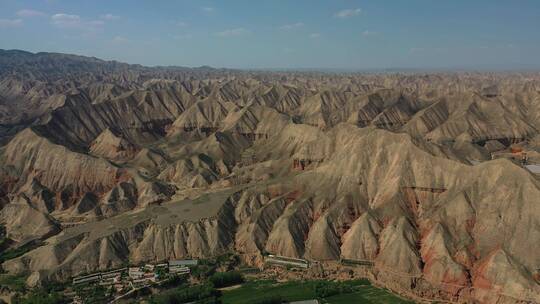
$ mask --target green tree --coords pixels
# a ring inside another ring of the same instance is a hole
[[[219,288],[226,287],[242,283],[244,282],[244,279],[241,273],[234,271],[230,271],[232,272],[220,272],[214,273],[210,278],[210,282],[215,286],[213,287]]]
[[[209,304],[214,303],[220,303],[214,300],[217,300],[220,294],[212,285],[208,284],[198,285],[192,286],[184,285],[180,287],[162,293],[151,298],[150,303],[155,304],[175,304],[192,302]]]
[[[348,282],[338,282],[318,281],[314,286],[314,290],[318,298],[326,298],[334,295],[350,293],[354,292],[354,287]]]
[[[69,303],[68,299],[59,293],[55,292],[50,293],[44,289],[39,289],[31,292],[23,298],[17,299],[12,303],[17,304],[58,304]]]
[[[275,296],[271,296],[265,297],[257,300],[252,304],[280,304],[284,302],[284,300],[281,296],[277,295],[273,295]]]

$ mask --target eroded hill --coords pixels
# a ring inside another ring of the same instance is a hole
[[[540,75],[532,73],[494,74],[473,73],[344,75],[309,73],[261,73],[211,69],[149,68],[68,55],[0,51],[0,163],[0,220],[12,249],[38,239],[45,244],[1,265],[7,272],[31,274],[29,283],[50,279],[66,280],[77,274],[121,265],[127,261],[138,262],[216,255],[234,249],[250,263],[260,265],[263,251],[325,263],[342,259],[369,261],[375,265],[370,271],[380,283],[421,296],[488,303],[540,302],[540,253],[533,248],[540,239],[540,181],[533,166],[540,161]]]

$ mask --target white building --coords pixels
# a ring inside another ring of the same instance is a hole
[[[529,170],[531,173],[540,175],[540,165],[535,164],[531,164],[529,165],[525,165],[525,168]]]
[[[130,267],[128,271],[128,274],[131,279],[139,279],[143,277],[145,273],[144,271],[141,271],[140,267]]]
[[[169,263],[169,267],[176,266],[195,266],[198,264],[198,260],[192,260],[194,259],[189,260],[185,259],[187,260],[169,260],[168,265]]]
[[[173,267],[169,267],[169,272],[173,274],[188,274],[190,273],[190,269],[188,267],[182,266],[171,266]]]
[[[90,283],[99,281],[101,278],[101,274],[99,273],[94,273],[96,274],[92,274],[84,276],[74,278],[72,283],[75,284]]]

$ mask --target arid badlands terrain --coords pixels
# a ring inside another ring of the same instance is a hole
[[[540,181],[536,164],[540,162],[540,73],[475,73],[471,72],[346,74],[303,72],[256,72],[202,68],[145,67],[70,55],[0,50],[0,222],[5,251],[31,243],[40,245],[21,256],[2,263],[3,270],[13,274],[29,273],[29,285],[44,280],[69,280],[72,276],[131,262],[159,261],[187,257],[206,257],[234,250],[253,266],[262,265],[262,254],[269,253],[324,263],[346,259],[374,262],[368,275],[384,286],[419,296],[466,302],[491,303],[540,303]]]

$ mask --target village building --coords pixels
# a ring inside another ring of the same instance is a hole
[[[270,264],[284,266],[295,267],[305,269],[309,268],[309,261],[303,259],[274,255],[270,254],[264,258],[265,263]]]
[[[140,267],[130,267],[128,271],[128,276],[133,279],[135,280],[139,279],[143,277],[145,273],[146,272],[142,271]]]
[[[75,285],[86,283],[91,283],[98,282],[101,278],[101,274],[99,273],[95,274],[92,274],[84,276],[77,277],[73,279],[72,283]]]
[[[168,263],[169,267],[182,266],[192,267],[198,265],[198,260],[194,259],[185,259],[183,260],[169,260]]]
[[[98,285],[105,286],[111,286],[116,284],[121,283],[121,276],[122,275],[118,274],[117,275],[113,277],[103,278],[103,276]]]
[[[124,273],[126,272],[127,268],[122,268],[120,269],[114,270],[106,272],[101,272],[101,275],[102,279],[110,278],[120,276]]]
[[[312,300],[307,300],[299,301],[289,302],[289,304],[319,304],[320,302],[318,300],[314,299]]]
[[[190,269],[189,267],[181,266],[174,266],[169,268],[169,273],[174,274],[180,275],[184,274],[188,274],[190,273]]]
[[[540,175],[540,165],[536,164],[531,164],[523,166],[532,173],[538,175]]]

